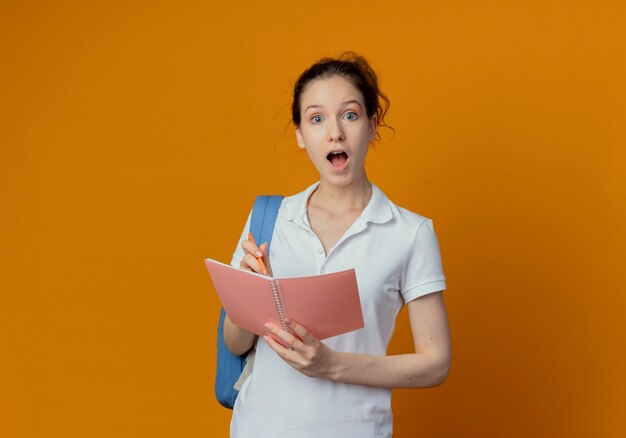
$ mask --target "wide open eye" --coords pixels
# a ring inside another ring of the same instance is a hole
[[[314,124],[318,124],[322,122],[323,121],[323,117],[320,115],[316,115],[312,117],[311,120]]]
[[[357,113],[353,111],[350,111],[344,114],[344,118],[348,119],[349,120],[355,120],[358,118],[358,114]]]

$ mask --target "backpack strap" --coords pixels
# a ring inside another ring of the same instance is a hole
[[[235,356],[228,349],[225,344],[223,330],[224,319],[226,315],[224,309],[221,308],[218,326],[217,359],[215,386],[215,393],[218,401],[222,406],[232,409],[239,391],[234,388],[247,365],[247,353],[241,356]],[[258,196],[254,204],[250,224],[250,231],[258,244],[268,242],[267,252],[269,253],[269,247],[272,237],[276,220],[283,196]],[[251,360],[248,366],[248,371],[252,365]]]
[[[283,196],[269,196],[261,195],[256,198],[253,208],[250,226],[250,230],[255,240],[259,245],[265,242],[268,243],[267,253],[269,254],[269,250],[276,220]]]

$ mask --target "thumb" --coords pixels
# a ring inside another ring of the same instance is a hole
[[[264,241],[259,247],[263,254],[263,259],[267,269],[270,274],[271,275],[272,275],[271,264],[269,259],[269,255],[267,252],[268,247],[268,243]]]

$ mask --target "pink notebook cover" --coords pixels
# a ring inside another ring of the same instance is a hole
[[[282,306],[286,315],[305,327],[318,339],[324,339],[362,328],[364,324],[356,277],[354,269],[316,276],[280,279],[276,279],[249,271],[238,269],[211,259],[204,259],[217,293],[226,312],[233,323],[260,336],[268,332],[264,325],[267,321],[281,326],[278,306]],[[278,285],[280,303],[276,303],[271,282]]]

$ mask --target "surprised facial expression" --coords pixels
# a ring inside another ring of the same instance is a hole
[[[369,144],[376,136],[376,117],[367,118],[362,93],[347,80],[340,76],[333,76],[326,79],[316,79],[308,84],[301,95],[300,107],[302,116],[300,126],[295,129],[298,145],[306,150],[312,162],[320,174],[320,179],[336,185],[346,185],[365,175],[364,163]]]

